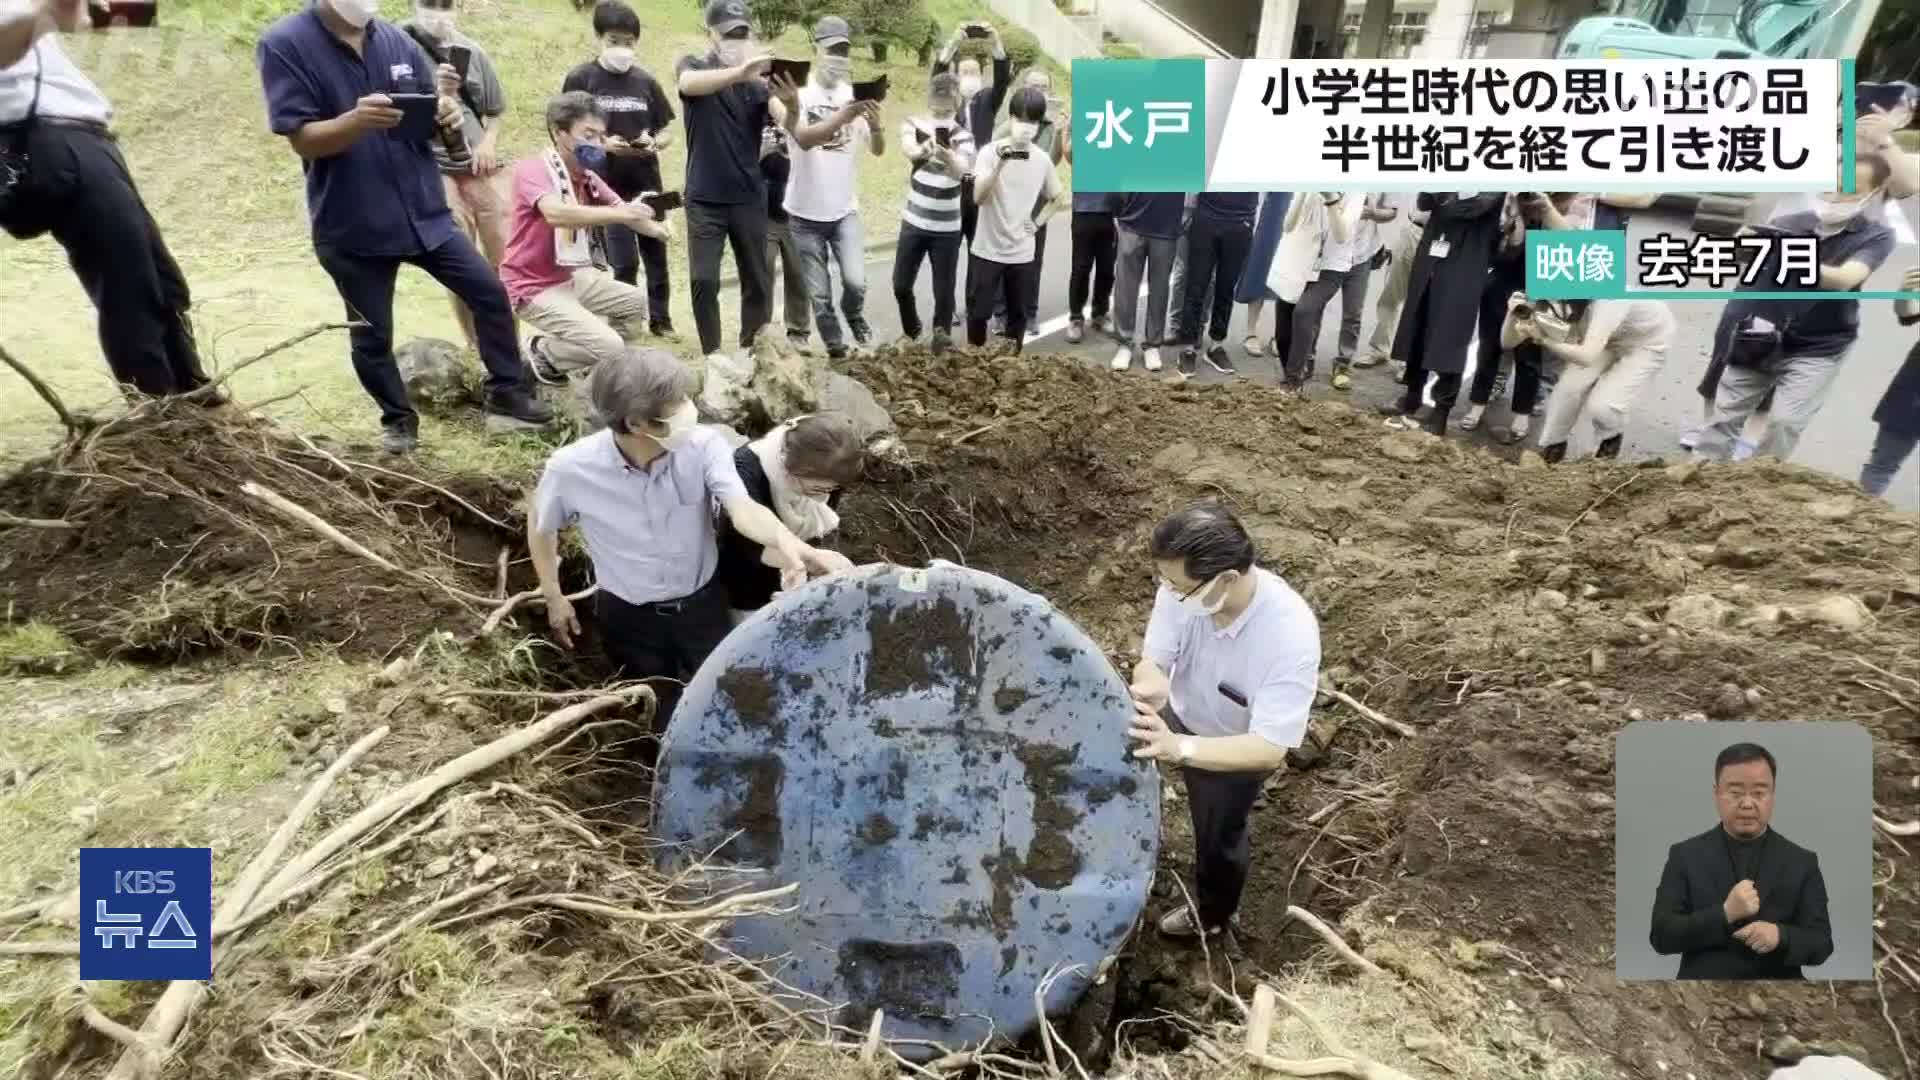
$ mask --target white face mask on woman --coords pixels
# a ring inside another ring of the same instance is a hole
[[[850,57],[822,54],[817,61],[816,69],[821,75],[822,85],[828,88],[834,88],[847,81],[851,73],[852,65]]]
[[[960,92],[963,98],[969,98],[982,89],[982,77],[976,74],[962,74],[958,80]]]
[[[1816,202],[1815,210],[1820,228],[1827,232],[1836,232],[1843,229],[1863,213],[1865,209],[1873,200],[1870,195],[1868,198],[1853,200],[1835,200],[1829,197],[1820,199]]]
[[[366,27],[378,12],[378,0],[329,0],[330,5],[335,13],[343,20],[357,29]]]
[[[601,65],[610,72],[620,74],[628,72],[632,67],[635,56],[635,49],[627,46],[606,46],[602,51],[599,58]]]
[[[1010,124],[1010,135],[1012,143],[1017,146],[1029,145],[1038,132],[1038,123],[1023,121],[1015,121]]]

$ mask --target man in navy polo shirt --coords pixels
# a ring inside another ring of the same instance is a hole
[[[351,332],[351,355],[362,385],[381,407],[384,448],[402,454],[416,448],[418,421],[392,352],[394,284],[401,263],[417,265],[458,297],[472,313],[482,362],[487,370],[485,409],[490,432],[545,427],[553,413],[532,395],[505,291],[491,267],[453,223],[429,140],[400,139],[395,131],[404,115],[388,94],[437,94],[441,127],[458,131],[462,112],[449,90],[458,88],[458,76],[450,66],[438,68],[405,32],[374,17],[378,0],[316,0],[306,9],[270,26],[256,50],[272,131],[285,137],[302,160],[316,253],[346,303],[350,319],[367,324]]]

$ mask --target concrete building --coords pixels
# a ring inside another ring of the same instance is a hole
[[[1549,56],[1554,34],[1577,18],[1613,7],[1609,0],[1080,0],[1081,7],[1096,11],[1105,30],[1124,40],[1136,42],[1151,55],[1280,58],[1459,58]]]

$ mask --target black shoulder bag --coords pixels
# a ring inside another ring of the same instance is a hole
[[[0,126],[0,221],[7,220],[20,195],[25,189],[31,172],[30,139],[36,120],[42,85],[44,65],[36,44],[32,52],[35,62],[34,88],[28,112],[22,121]]]
[[[1746,316],[1735,328],[1727,352],[1726,362],[1728,366],[1767,373],[1776,372],[1784,362],[1783,340],[1790,323],[1764,329],[1755,326],[1757,316]]]

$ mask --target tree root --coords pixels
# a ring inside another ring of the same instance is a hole
[[[1322,920],[1306,909],[1290,904],[1285,911],[1289,918],[1298,920],[1308,926],[1344,959],[1364,972],[1377,975],[1388,974],[1381,967],[1360,955],[1335,931]]]
[[[1255,1003],[1251,1008],[1238,998],[1215,986],[1214,993],[1233,1005],[1249,1026],[1245,1059],[1265,1070],[1295,1077],[1344,1076],[1357,1080],[1415,1080],[1410,1075],[1398,1069],[1361,1056],[1338,1041],[1319,1019],[1303,1007],[1264,982],[1256,988]],[[1275,1000],[1301,1021],[1318,1042],[1330,1052],[1329,1056],[1303,1060],[1280,1058],[1254,1048],[1255,1025],[1260,1024],[1264,1009],[1266,1034],[1258,1042],[1263,1046],[1270,1034]]]
[[[1345,705],[1363,717],[1393,733],[1408,738],[1416,737],[1417,733],[1415,729],[1399,721],[1393,719],[1363,704],[1356,699],[1324,682],[1319,685],[1319,692]]]
[[[480,631],[481,636],[491,635],[510,616],[522,605],[536,602],[544,604],[544,594],[539,588],[522,592],[511,597],[494,609],[484,622]],[[595,585],[566,597],[568,601],[576,603],[597,593],[599,587]]]

